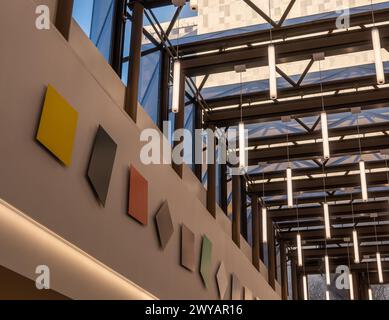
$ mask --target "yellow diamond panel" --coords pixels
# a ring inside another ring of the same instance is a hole
[[[41,143],[67,167],[71,164],[73,148],[78,118],[78,112],[53,88],[50,84],[47,89],[46,95],[37,135],[37,140]]]

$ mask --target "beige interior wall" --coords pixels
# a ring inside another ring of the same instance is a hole
[[[0,199],[0,267],[4,267],[30,280],[29,282],[24,282],[25,288],[18,288],[18,282],[12,284],[12,278],[5,283],[1,282],[1,295],[7,297],[20,295],[17,299],[22,299],[27,292],[31,295],[45,299],[45,291],[49,291],[55,288],[60,288],[62,294],[73,299],[91,299],[96,300],[107,299],[124,300],[122,299],[141,300],[157,299],[155,297],[99,261],[50,230],[4,201]],[[37,266],[43,266],[48,267],[48,276],[46,284],[50,290],[37,290],[35,284],[38,277],[36,270]],[[16,292],[21,289],[25,292]],[[13,289],[8,291],[9,286]]]
[[[0,78],[0,197],[48,228],[157,297],[163,299],[218,299],[216,281],[212,281],[208,290],[203,286],[197,267],[194,273],[187,271],[179,265],[180,255],[180,238],[179,227],[183,222],[195,233],[196,265],[199,265],[201,236],[206,234],[213,244],[212,274],[215,274],[220,262],[224,261],[228,274],[234,273],[240,278],[240,282],[251,290],[254,296],[263,299],[279,299],[279,295],[270,288],[265,279],[251,264],[249,250],[237,248],[231,240],[229,222],[219,209],[216,221],[204,208],[204,191],[200,185],[193,184],[193,175],[187,171],[183,182],[168,165],[147,166],[140,163],[139,154],[140,148],[139,135],[142,128],[154,127],[150,119],[140,107],[137,126],[123,110],[124,86],[79,28],[74,24],[69,45],[54,28],[47,31],[38,31],[35,27],[35,3],[31,0],[0,1],[0,20],[9,27],[0,29],[0,36],[3,44],[0,56],[1,69]],[[73,155],[73,164],[68,168],[63,167],[52,155],[36,142],[35,137],[45,91],[49,82],[79,111],[79,121]],[[106,207],[101,207],[95,197],[85,175],[95,133],[100,123],[116,142],[118,146]],[[149,202],[150,224],[144,228],[126,215],[128,182],[128,166],[134,164],[149,182]],[[174,221],[175,233],[164,252],[159,247],[153,217],[158,208],[164,200],[168,200]],[[22,251],[14,250],[9,255],[1,256],[0,265],[17,260],[21,275],[30,276],[32,271],[28,260],[23,260]],[[62,293],[63,287],[58,284],[54,289]],[[79,290],[88,290],[80,284]],[[54,272],[64,272],[59,267]]]

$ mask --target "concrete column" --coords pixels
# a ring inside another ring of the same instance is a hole
[[[268,229],[268,262],[269,260],[268,267],[268,282],[270,286],[274,289],[275,289],[276,268],[275,244],[274,233],[274,229],[273,224],[271,218],[268,217],[268,223],[267,221]]]
[[[262,234],[263,234],[262,216],[262,207],[258,210],[260,210],[259,221],[258,225],[259,233],[259,256],[260,260],[264,261],[264,246]]]
[[[288,285],[287,266],[286,248],[284,240],[283,242],[282,240],[280,243],[280,254],[281,278],[282,298],[284,300],[288,300]]]
[[[354,295],[354,300],[359,300],[359,277],[357,272],[352,272],[353,281]]]
[[[58,30],[63,36],[66,40],[69,40],[70,29],[71,25],[74,1],[72,0],[58,0],[57,7],[56,17],[55,21],[55,25]]]
[[[180,88],[179,105],[179,109],[178,113],[175,114],[175,130],[183,129],[184,128],[185,108],[185,75],[183,72],[180,77]],[[180,178],[182,178],[183,174],[183,164],[176,164],[173,160],[172,166]],[[179,141],[175,141],[174,143],[174,147],[175,147],[179,144],[183,144],[183,136]]]
[[[207,149],[208,157],[206,157],[210,160],[207,166],[207,208],[213,217],[216,217],[216,139],[213,134],[212,140],[213,138],[213,143],[209,144]],[[215,128],[210,126],[210,129],[214,132]]]
[[[126,5],[126,0],[115,0],[113,27],[113,31],[111,51],[110,62],[112,67],[121,79],[122,73],[122,65],[124,41],[125,30],[125,26],[126,20],[125,21]]]
[[[240,246],[240,230],[241,228],[240,223],[241,217],[240,219],[241,211],[241,203],[240,194],[241,196],[240,187],[240,176],[236,175],[233,175],[232,178],[232,238],[235,243],[239,248]]]
[[[195,105],[194,120],[194,125],[195,129],[202,129],[203,124],[202,123],[202,110],[199,104],[196,101]],[[201,183],[202,181],[202,163],[195,163],[194,167],[195,165],[194,171],[196,176]],[[200,156],[201,153],[202,155],[202,146],[201,146],[197,149],[196,150],[196,146],[194,146],[194,154],[199,153],[199,155],[202,160],[202,156]]]
[[[259,222],[260,218],[259,216],[258,197],[257,195],[253,195],[251,199],[252,221],[252,262],[254,266],[255,266],[257,270],[261,270],[260,269],[259,259],[260,245]]]
[[[296,263],[292,258],[291,263],[291,268],[292,292],[292,296],[293,300],[298,300],[298,284],[297,271],[297,267]]]
[[[162,57],[161,58],[161,69],[160,67],[161,77],[159,90],[160,94],[160,106],[158,118],[158,125],[161,131],[163,131],[163,122],[169,120],[169,84],[170,56],[166,50],[162,50],[161,53]]]
[[[220,189],[221,199],[220,204],[221,208],[226,215],[227,215],[228,211],[227,196],[228,198],[227,191],[227,164],[220,164]]]
[[[298,300],[303,300],[303,275],[297,268],[297,294]]]
[[[138,92],[140,72],[140,66],[141,52],[143,29],[143,19],[144,7],[140,2],[136,1],[133,6],[131,31],[130,46],[129,58],[128,81],[126,91],[125,106],[125,110],[130,116],[135,123],[137,119],[138,96]]]
[[[240,176],[241,182],[241,208],[241,233],[243,237],[247,240],[248,240],[247,231],[247,205],[246,186],[246,181],[244,177],[245,176]]]

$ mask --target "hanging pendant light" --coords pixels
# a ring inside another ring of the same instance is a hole
[[[353,282],[353,278],[352,274],[350,270],[351,270],[350,256],[349,247],[350,243],[347,243],[347,247],[348,265],[349,270],[348,275],[348,281],[350,293],[350,300],[354,300],[354,291]],[[350,238],[346,238],[348,239],[349,242],[350,240]]]
[[[369,267],[369,261],[367,261],[366,265],[368,284],[369,285],[368,292],[368,296],[369,300],[373,300],[373,294],[371,288],[370,278]]]
[[[368,201],[368,196],[367,187],[366,176],[365,163],[362,159],[359,163],[360,173],[361,186],[362,198],[363,201],[366,202]]]
[[[178,113],[179,111],[180,90],[181,74],[181,64],[179,60],[174,61],[173,76],[173,88],[172,107],[172,112],[174,113]]]
[[[331,229],[330,225],[329,208],[328,203],[325,202],[323,205],[324,216],[325,228],[326,239],[331,239]]]
[[[303,275],[303,290],[304,300],[308,300],[308,294],[307,279],[306,275]]]
[[[266,208],[262,208],[262,237],[263,243],[267,243],[267,214],[267,210]]]
[[[354,294],[353,281],[353,277],[350,271],[348,275],[349,284],[350,296],[350,300],[354,300]]]
[[[359,123],[359,115],[361,112],[361,107],[351,108],[351,113],[356,115],[357,129],[358,139],[359,149],[360,159],[359,163],[360,181],[362,197],[363,202],[367,202],[368,200],[368,192],[366,176],[366,170],[365,163],[362,157],[361,137]]]
[[[331,231],[329,209],[326,196],[326,186],[325,161],[330,158],[329,142],[328,127],[328,122],[327,115],[325,111],[323,91],[322,75],[321,66],[321,61],[325,59],[324,53],[318,53],[313,55],[313,60],[318,61],[320,78],[320,83],[321,101],[322,111],[320,115],[323,145],[323,153],[322,170],[323,184],[324,198],[323,209],[324,213],[325,233],[325,242],[326,252],[325,259],[326,279],[327,286],[331,284],[329,265],[329,260],[327,252],[327,239],[331,239]],[[329,290],[326,291],[327,300],[329,300]]]
[[[325,264],[326,280],[326,284],[329,285],[331,284],[330,274],[329,263],[329,259],[328,255],[325,255]]]
[[[372,30],[372,38],[374,53],[376,74],[377,84],[385,84],[385,77],[382,59],[381,50],[381,44],[379,31],[377,27],[373,27]]]
[[[297,235],[297,241],[298,257],[298,266],[300,266],[300,268],[303,264],[302,257],[302,253],[301,236],[299,232]]]
[[[181,65],[179,51],[179,43],[180,21],[180,17],[178,14],[177,21],[178,25],[177,32],[177,37],[176,42],[177,40],[176,57],[173,67],[173,82],[172,105],[172,111],[173,113],[177,113],[179,112],[180,102],[180,92],[181,90],[185,90],[185,88],[181,88],[181,77],[184,76],[181,71]],[[185,1],[181,0],[173,0],[173,5],[178,6],[176,7],[181,7],[185,5]]]
[[[290,117],[282,117],[281,119],[285,124],[286,122],[286,149],[288,166],[286,170],[287,190],[287,204],[288,208],[292,208],[293,206],[293,196],[292,175],[292,170],[290,161],[289,148],[289,131],[288,122],[290,121]]]
[[[262,241],[265,245],[266,244],[268,240],[267,231],[267,210],[265,200],[265,177],[264,168],[262,171],[262,177],[263,181],[262,186]]]
[[[289,166],[286,171],[287,177],[287,195],[288,207],[291,208],[293,207],[293,193],[292,176],[292,170]]]
[[[302,245],[301,236],[301,235],[299,231],[298,230],[297,237],[297,247],[298,261],[298,265],[299,267],[303,266]],[[297,229],[300,230],[299,213],[298,201],[298,197],[296,197],[296,213],[297,225]]]
[[[323,149],[323,155],[324,159],[329,159],[330,157],[329,143],[328,126],[328,124],[327,115],[325,111],[321,112],[321,124]]]
[[[276,70],[276,65],[275,50],[275,46],[271,43],[268,47],[268,54],[269,74],[269,83],[270,97],[273,101],[277,99],[277,91]]]
[[[358,234],[356,229],[355,226],[356,225],[355,220],[353,204],[353,189],[351,189],[350,192],[351,198],[350,200],[352,217],[353,227],[352,237],[353,241],[354,259],[354,263],[359,264],[360,262],[359,248],[358,239]]]
[[[268,56],[269,78],[269,89],[270,99],[275,100],[277,99],[277,91],[276,70],[276,58],[275,47],[273,43],[272,32],[272,28],[271,26],[269,30],[270,36],[270,43],[268,47]],[[271,20],[271,0],[269,0],[269,17]]]
[[[373,295],[372,290],[370,287],[368,290],[368,294],[369,300],[373,300]]]
[[[313,60],[318,62],[320,79],[320,85],[321,103],[322,111],[320,115],[321,125],[322,136],[323,152],[323,158],[325,159],[329,159],[330,157],[329,140],[328,127],[328,123],[327,114],[325,110],[324,100],[323,89],[322,76],[321,63],[325,58],[325,57],[324,53],[317,53],[313,55]]]
[[[383,282],[383,274],[382,269],[381,256],[379,252],[377,252],[376,255],[377,265],[377,269],[378,273],[379,283],[382,284]]]
[[[302,254],[301,236],[299,232],[297,235],[297,243],[298,259],[298,266],[300,266],[301,267],[303,265]]]
[[[327,237],[325,237],[325,255],[324,259],[325,265],[325,273],[327,289],[326,292],[326,300],[330,300],[330,294],[329,296],[328,285],[329,287],[331,283],[330,272],[329,263],[329,259],[327,249]],[[324,207],[325,217],[326,215],[326,211],[328,214],[328,206],[326,202],[323,204],[325,205]],[[327,231],[327,223],[326,225],[326,233],[330,231],[329,229],[329,227]],[[324,189],[325,191],[325,188]]]
[[[246,157],[245,148],[246,150],[245,143],[246,139],[245,138],[245,127],[243,122],[240,122],[239,125],[239,164],[241,169],[246,167]]]
[[[376,220],[377,214],[371,214],[371,215],[374,219],[374,229],[376,244],[376,258],[377,268],[379,283],[383,284],[383,278],[382,265],[380,251],[379,253],[378,240],[377,227]]]
[[[298,231],[297,237],[298,257],[298,266],[303,267],[303,288],[304,300],[308,300],[308,294],[307,277],[305,271],[305,267],[303,264],[302,248],[301,237],[300,233]],[[298,202],[298,198],[296,198],[296,211],[297,219],[298,229],[300,229],[299,219]]]
[[[246,71],[246,65],[238,65],[234,67],[235,71],[235,72],[239,73],[240,81],[240,122],[238,126],[239,142],[239,167],[241,170],[245,168],[246,168],[246,143],[245,128],[243,120],[243,84],[242,73]]]
[[[358,238],[357,231],[355,230],[353,230],[353,239],[354,257],[354,261],[356,264],[360,263],[359,249],[358,242]]]
[[[373,0],[371,0],[371,10],[373,23],[372,34],[372,40],[374,53],[375,63],[376,74],[377,84],[384,84],[385,82],[385,77],[382,59],[381,50],[381,44],[379,31],[377,27],[375,25],[375,20],[373,4]]]

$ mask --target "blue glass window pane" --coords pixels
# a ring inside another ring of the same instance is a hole
[[[216,200],[218,205],[221,206],[221,186],[220,182],[221,176],[221,168],[220,164],[217,163],[216,168]],[[217,150],[217,155],[216,159],[218,159],[219,151],[219,146]]]
[[[90,34],[92,17],[93,6],[94,0],[74,0],[73,13],[73,17],[76,21],[78,24],[86,34],[89,38]]]
[[[158,120],[159,98],[159,92],[160,70],[160,60],[161,58],[159,50],[157,52],[147,55],[141,58],[141,65],[139,90],[139,94],[138,99],[140,103],[145,110],[152,119],[155,124]]]
[[[159,113],[160,97],[159,91],[160,73],[160,52],[156,52],[141,58],[141,67],[140,76],[139,91],[138,100],[141,105],[152,119],[154,123],[158,122]],[[128,70],[129,66],[129,62],[124,62],[122,69],[122,80],[125,85],[127,85]]]
[[[177,9],[177,7],[176,7],[172,5],[168,6],[165,6],[157,8],[154,9],[153,12],[156,17],[160,23],[164,23],[169,22],[171,21]],[[189,5],[185,5],[180,13],[180,19],[188,18],[190,17],[194,17],[198,15],[198,12],[196,11],[191,10]],[[149,25],[150,23],[145,18],[145,25]]]
[[[114,0],[99,0],[94,2],[90,38],[108,62],[110,58],[111,45],[112,33],[113,26],[114,4]]]
[[[175,114],[171,112],[169,113],[169,117],[170,127],[171,129],[169,133],[169,139],[171,146],[174,146],[173,135],[174,130],[175,126]]]
[[[130,63],[126,62],[124,64],[123,62],[122,69],[122,81],[127,87],[128,77],[128,72],[129,64]]]
[[[184,128],[190,131],[193,138],[194,136],[194,110],[195,108],[193,104],[192,104],[185,107],[185,117]],[[192,140],[185,143],[184,150],[184,157],[185,161],[192,170],[193,172],[194,168],[194,153],[193,155],[194,147],[192,143],[193,142],[194,144],[194,139],[190,139]]]
[[[251,207],[250,205],[247,209],[247,241],[250,246],[252,246],[252,214]]]
[[[73,17],[91,40],[96,46],[108,62],[110,60],[111,44],[113,28],[114,0],[74,0]]]

